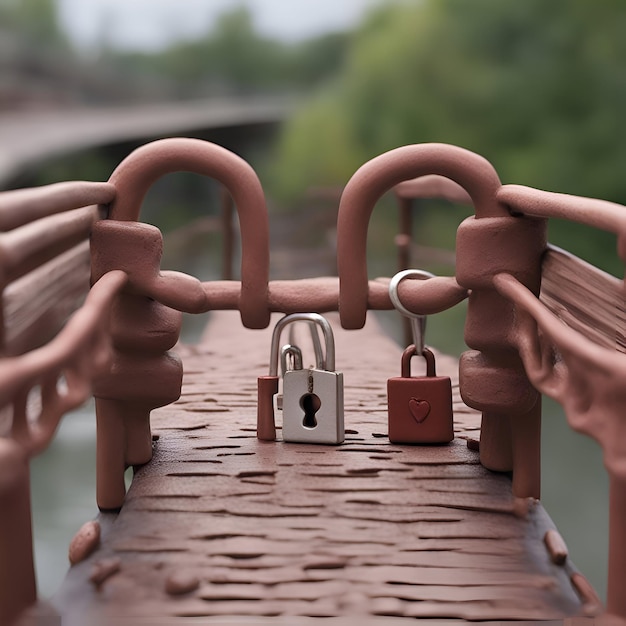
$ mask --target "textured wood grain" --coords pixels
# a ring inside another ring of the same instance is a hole
[[[9,285],[4,292],[2,301],[5,329],[5,353],[9,355],[22,354],[43,344],[54,336],[63,325],[71,313],[77,309],[83,301],[89,289],[90,263],[89,242],[85,241],[39,267]]]
[[[565,323],[592,341],[605,347],[626,352],[626,315],[623,281],[602,271],[569,253],[556,247],[550,247],[544,258],[542,272],[541,300]]]
[[[19,278],[32,270],[85,240],[89,238],[93,224],[102,217],[100,209],[96,206],[89,206],[46,217],[30,223],[5,233],[0,234],[0,256],[2,268],[2,279],[5,285],[10,282]]]
[[[371,319],[361,331],[336,331],[337,367],[344,372],[347,437],[343,446],[320,446],[256,440],[256,377],[267,372],[270,332],[242,329],[237,313],[213,313],[207,334],[200,345],[179,348],[185,364],[183,395],[176,404],[153,412],[155,454],[152,463],[137,471],[123,509],[117,517],[103,516],[103,546],[86,562],[73,568],[54,601],[69,625],[94,618],[160,616],[171,624],[192,616],[216,624],[226,616],[264,618],[337,616],[347,618],[418,617],[493,620],[557,619],[578,613],[581,605],[569,581],[568,568],[552,564],[542,539],[552,524],[536,502],[526,516],[511,494],[510,478],[485,471],[464,440],[478,435],[479,416],[459,400],[456,359],[438,356],[438,371],[453,377],[456,439],[447,446],[402,446],[390,444],[386,435],[386,378],[399,374],[400,352]],[[96,591],[88,581],[91,568],[108,558],[120,558],[120,569]],[[169,596],[166,589],[171,576],[199,580],[198,588],[186,595]]]

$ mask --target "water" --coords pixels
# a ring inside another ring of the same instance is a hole
[[[58,432],[52,443],[44,453],[34,459],[31,465],[32,502],[34,533],[35,562],[39,592],[42,597],[49,597],[56,591],[63,579],[69,565],[67,553],[70,540],[81,525],[97,515],[95,500],[95,461],[96,439],[94,405],[92,401],[79,410],[70,413],[63,418]]]
[[[556,402],[544,398],[542,437],[542,502],[567,543],[572,560],[592,584],[602,599],[606,600],[608,557],[608,524],[609,480],[603,465],[601,448],[595,441],[572,430],[567,423],[563,410]]]

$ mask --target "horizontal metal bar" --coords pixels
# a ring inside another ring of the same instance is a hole
[[[339,310],[339,277],[324,277],[295,280],[269,281],[267,302],[270,311],[283,313],[312,312],[322,313]],[[423,315],[433,314],[448,309],[464,299],[467,295],[466,290],[458,285],[454,277],[436,277],[426,281],[410,280],[402,281],[398,290],[401,300],[409,310]],[[202,283],[207,299],[207,310],[227,310],[238,309],[241,286],[240,281],[212,281]],[[388,293],[390,278],[379,278],[368,282],[368,308],[374,310],[388,310],[394,308]]]

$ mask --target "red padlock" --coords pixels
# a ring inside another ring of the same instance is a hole
[[[411,377],[411,358],[418,354],[415,345],[411,344],[402,352],[401,377],[388,379],[387,387],[388,393],[388,425],[389,439],[393,443],[432,444],[447,444],[454,439],[451,378],[445,376],[436,376],[435,355],[424,346],[422,354],[426,361],[426,376],[418,377]]]

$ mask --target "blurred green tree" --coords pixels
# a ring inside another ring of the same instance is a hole
[[[626,161],[626,143],[623,112],[626,108],[626,38],[626,3],[620,0],[566,0],[507,2],[500,0],[426,0],[422,2],[385,3],[372,12],[357,32],[339,80],[325,98],[325,120],[321,120],[318,100],[305,107],[286,130],[278,167],[290,193],[296,193],[292,181],[296,171],[320,171],[314,162],[328,162],[335,143],[330,131],[341,125],[340,139],[353,142],[339,152],[351,156],[341,164],[334,156],[332,172],[324,167],[324,179],[317,182],[344,184],[357,165],[381,152],[404,144],[439,140],[458,144],[481,153],[493,162],[505,181],[626,202],[626,181],[617,165]],[[302,130],[317,124],[317,134]],[[297,145],[307,137],[307,149]]]
[[[348,35],[341,33],[335,33],[292,44],[265,37],[256,31],[252,15],[247,7],[241,6],[222,14],[214,25],[203,37],[190,41],[181,41],[156,54],[134,53],[115,53],[118,66],[140,73],[149,73],[177,84],[178,93],[186,96],[225,93],[291,92],[311,89],[336,71],[347,49]]]
[[[66,46],[67,42],[58,22],[55,0],[0,0],[0,23],[14,29],[34,42],[41,44],[53,44]]]

